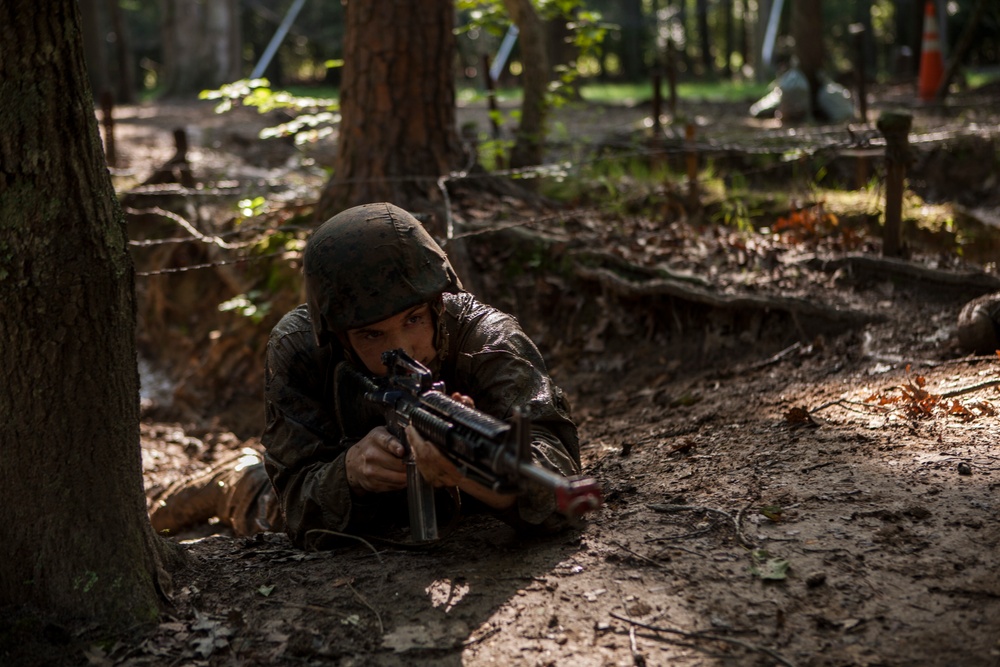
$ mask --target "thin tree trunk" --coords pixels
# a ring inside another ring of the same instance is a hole
[[[158,615],[156,587],[159,539],[152,532],[146,513],[141,471],[133,272],[125,226],[103,158],[84,62],[78,7],[75,0],[53,0],[42,7],[34,0],[6,0],[0,4],[0,186],[0,480],[0,525],[4,526],[4,561],[0,571],[0,606],[26,604],[64,616],[87,617],[118,627],[153,621]]]
[[[512,151],[510,165],[515,168],[536,165],[542,162],[547,110],[546,94],[551,75],[545,40],[544,25],[530,0],[504,0],[504,4],[514,23],[518,26],[523,69],[522,78],[523,98],[520,121],[516,133],[516,143]]]
[[[799,62],[799,66],[809,83],[810,105],[813,117],[818,117],[817,98],[820,85],[820,77],[824,64],[825,55],[823,45],[822,0],[792,0],[791,28],[795,43],[795,52]]]
[[[79,0],[83,25],[85,52],[87,69],[92,90],[95,91],[95,95],[99,95],[107,88],[108,74],[107,59],[105,53],[106,41],[99,8],[98,0]]]
[[[622,35],[622,48],[621,52],[624,76],[627,81],[638,81],[647,80],[645,63],[643,61],[644,45],[645,47],[642,3],[641,0],[626,0],[622,5],[623,18]]]
[[[709,27],[709,17],[708,0],[697,0],[696,6],[699,41],[699,49],[701,53],[701,61],[706,74],[710,75],[713,74],[715,69],[711,46],[711,37]]]
[[[734,13],[735,10],[733,0],[723,0],[720,9],[723,13],[724,29],[724,59],[723,72],[728,78],[732,78],[732,57],[735,50],[734,39],[734,26],[735,22]]]
[[[974,38],[985,13],[987,0],[979,0],[969,18],[952,54],[948,59],[948,63],[935,97],[939,101],[943,101],[947,95],[948,89],[959,67],[966,57],[974,42]]]
[[[118,0],[108,0],[109,11],[114,32],[116,37],[115,41],[117,66],[117,97],[116,102],[122,104],[132,104],[136,101],[135,88],[135,76],[134,67],[130,45],[131,40],[119,5]]]
[[[165,67],[165,90],[168,95],[193,95],[206,88],[213,88],[238,78],[241,70],[241,61],[233,58],[237,52],[231,42],[236,32],[232,24],[239,21],[238,4],[225,0],[165,0],[164,4],[162,30]]]

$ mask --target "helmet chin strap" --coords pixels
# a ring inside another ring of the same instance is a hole
[[[354,366],[363,372],[367,372],[367,367],[363,364],[350,343],[346,333],[337,333],[336,337],[342,348],[348,361]]]

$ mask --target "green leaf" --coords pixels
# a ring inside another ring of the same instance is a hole
[[[274,589],[276,587],[273,585],[269,586],[265,585],[261,585],[257,590],[258,593],[265,597],[268,597]]]

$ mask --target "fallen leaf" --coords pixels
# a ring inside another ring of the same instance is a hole
[[[793,407],[785,413],[784,417],[786,421],[794,425],[815,427],[819,424],[813,420],[807,409],[800,407]]]
[[[760,549],[750,552],[754,562],[751,566],[751,572],[763,580],[782,580],[786,579],[790,564],[787,560],[772,556],[766,550]]]

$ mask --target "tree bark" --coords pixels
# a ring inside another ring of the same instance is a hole
[[[521,77],[523,96],[520,122],[516,131],[515,145],[512,151],[510,162],[511,167],[518,168],[542,164],[547,108],[546,94],[551,76],[551,72],[545,40],[544,25],[530,0],[504,0],[504,4],[512,20],[519,29],[521,60],[523,68]]]
[[[626,0],[620,4],[623,17],[621,55],[623,76],[626,81],[634,82],[647,80],[647,69],[644,62],[645,41],[644,37],[643,4],[640,0]]]
[[[823,43],[822,0],[793,0],[791,16],[791,28],[795,43],[795,53],[799,62],[799,66],[809,83],[810,95],[810,106],[813,117],[819,117],[817,97],[820,86],[820,77],[824,64],[825,55]]]
[[[722,70],[727,78],[731,78],[733,73],[732,66],[732,56],[735,51],[734,34],[735,19],[734,14],[734,5],[733,0],[723,0],[719,9],[723,13],[724,31],[724,49],[723,47],[724,60]]]
[[[216,88],[223,84],[240,78],[242,74],[242,63],[239,57],[240,48],[232,43],[238,40],[239,31],[233,27],[239,24],[239,3],[235,0],[165,0],[163,6],[163,45],[165,72],[165,94],[173,96],[195,94],[206,88]]]
[[[107,59],[105,54],[106,44],[106,36],[98,0],[79,0],[84,36],[85,57],[91,89],[99,96],[108,86],[108,77]]]
[[[713,75],[715,70],[711,44],[712,43],[709,25],[709,13],[708,0],[697,0],[696,5],[698,33],[699,39],[699,49],[701,57],[701,63],[704,69],[705,75]]]
[[[316,213],[321,220],[351,206],[385,200],[418,213],[439,204],[442,198],[436,179],[463,167],[464,157],[455,124],[454,60],[457,49],[453,33],[454,7],[452,0],[401,0],[369,2],[347,1],[344,63],[340,103],[342,116],[334,174],[323,191]],[[441,222],[437,216],[430,232],[441,238]]]
[[[84,61],[78,4],[73,0],[58,0],[40,5],[34,0],[6,0],[0,4],[0,186],[0,468],[0,525],[4,525],[4,561],[0,571],[0,605],[28,605],[67,617],[87,617],[118,628],[153,621],[158,615],[157,581],[159,541],[148,523],[142,487],[133,269],[125,226],[103,157]]]
[[[132,104],[136,103],[135,84],[135,77],[131,39],[118,0],[109,0],[108,5],[111,22],[116,38],[115,40],[117,84],[117,98],[115,102],[119,104]]]
[[[978,0],[969,19],[958,41],[954,50],[948,59],[948,63],[937,91],[934,98],[940,102],[946,98],[951,82],[973,45],[976,33],[985,14],[987,0]]]

